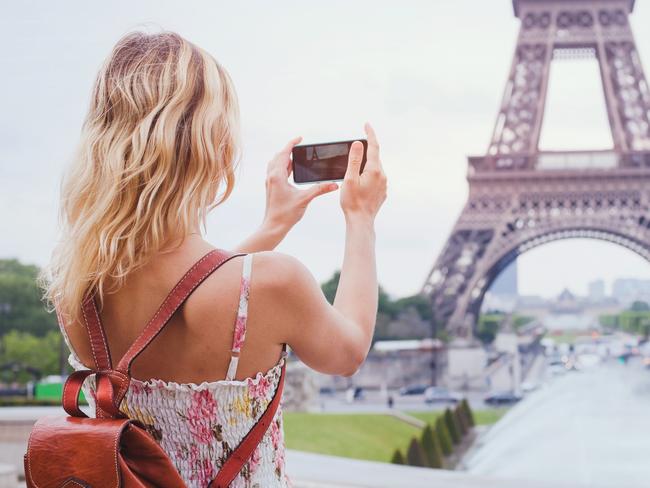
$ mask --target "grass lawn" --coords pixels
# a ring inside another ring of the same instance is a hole
[[[287,448],[305,451],[360,459],[389,462],[396,447],[405,450],[412,436],[419,436],[421,430],[388,415],[374,414],[317,414],[290,412],[284,412],[284,429]]]
[[[475,410],[473,411],[474,417],[477,425],[490,425],[495,423],[504,415],[508,408],[495,408],[497,409]],[[408,414],[431,424],[434,423],[440,412],[407,412]]]
[[[391,416],[379,414],[323,414],[284,412],[284,429],[287,448],[305,451],[360,459],[389,462],[395,449],[400,448],[404,453],[412,436],[420,436],[421,430]],[[506,409],[492,409],[473,412],[478,425],[485,425],[494,423],[505,413]],[[413,412],[408,414],[430,423],[434,421],[440,412]]]

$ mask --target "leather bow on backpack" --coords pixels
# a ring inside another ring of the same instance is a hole
[[[182,488],[186,486],[167,454],[139,422],[128,418],[118,409],[129,387],[131,363],[162,330],[172,316],[200,283],[227,261],[238,255],[215,249],[204,256],[182,277],[162,303],[155,314],[115,368],[113,368],[105,334],[95,303],[94,295],[89,295],[82,304],[84,322],[89,334],[95,369],[77,371],[71,374],[64,385],[62,403],[69,417],[44,417],[37,421],[30,435],[27,452],[24,458],[27,488],[137,488]],[[231,483],[251,456],[271,424],[280,402],[284,383],[285,367],[283,363],[279,385],[266,410],[255,425],[220,468],[217,476],[210,484],[210,488],[225,488]],[[78,397],[85,379],[91,374],[95,375],[96,418],[90,418],[79,408]]]

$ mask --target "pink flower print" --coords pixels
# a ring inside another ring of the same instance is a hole
[[[213,480],[217,473],[217,471],[208,458],[202,458],[198,448],[196,445],[192,445],[190,449],[189,463],[193,468],[191,479],[198,482],[200,486],[206,486]]]
[[[285,453],[284,446],[280,445],[278,449],[274,453],[274,458],[275,472],[279,479],[281,478],[285,463]]]
[[[246,315],[238,315],[235,326],[233,345],[233,350],[238,351],[240,350],[245,338],[246,330]]]
[[[271,430],[271,438],[274,449],[278,449],[281,444],[281,432],[280,428],[279,423],[278,421],[273,421],[270,428]]]
[[[249,460],[249,471],[250,473],[254,473],[257,469],[261,462],[261,454],[258,446],[253,452],[250,459]]]
[[[191,403],[186,415],[190,431],[195,441],[206,444],[211,442],[213,435],[211,425],[217,421],[217,402],[208,390],[201,390],[193,393]]]
[[[256,379],[249,378],[247,379],[249,394],[252,398],[258,400],[266,398],[270,390],[271,386],[271,382],[264,376],[259,375]]]

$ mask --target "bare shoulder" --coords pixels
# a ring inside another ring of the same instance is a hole
[[[251,289],[256,302],[265,301],[275,301],[281,298],[285,304],[299,298],[301,294],[307,287],[314,286],[315,281],[308,269],[297,259],[283,253],[271,251],[254,253],[252,262]],[[244,256],[236,256],[225,263],[208,277],[205,281],[188,299],[188,313],[194,322],[201,323],[203,319],[214,317],[216,310],[232,309],[237,302],[239,296],[240,284],[243,268]]]
[[[227,261],[209,275],[193,293],[188,298],[183,312],[188,323],[204,324],[212,321],[217,313],[223,314],[224,310],[236,309],[239,293],[243,262],[243,256],[235,256]]]
[[[272,293],[275,292],[289,289],[296,285],[304,284],[313,279],[310,272],[299,260],[292,256],[280,252],[272,251],[255,253],[253,263],[253,282],[255,287]]]

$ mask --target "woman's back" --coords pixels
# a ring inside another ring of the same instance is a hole
[[[225,378],[230,356],[233,328],[237,314],[243,265],[243,257],[236,257],[227,262],[205,280],[189,297],[179,312],[174,315],[163,331],[134,362],[132,372],[134,378],[144,379],[157,378],[169,381],[188,383]],[[178,249],[155,256],[142,268],[130,274],[117,292],[105,295],[100,314],[113,357],[120,358],[135,339],[170,290],[192,265],[213,247],[196,235],[187,237]],[[253,301],[248,311],[248,332],[236,378],[242,379],[270,369],[277,362],[282,350],[282,344],[275,328],[269,326],[268,312],[259,306],[264,299],[266,285],[263,270],[251,282],[251,292],[259,298]],[[87,337],[82,322],[67,326],[68,336],[82,363],[92,365],[92,357]],[[256,267],[264,266],[265,256],[259,255]],[[174,358],[169,361],[161,361],[161,358]]]
[[[247,377],[239,371],[239,352],[247,349],[248,313],[253,255],[249,254],[228,261],[194,291],[183,306],[134,364],[133,372],[139,362],[145,365],[139,371],[153,371],[142,376],[136,373],[119,408],[127,416],[142,423],[170,457],[188,486],[204,487],[213,479],[228,456],[255,424],[266,409],[278,386],[281,368],[287,354],[281,349],[274,365]],[[262,441],[231,486],[287,486],[288,480],[284,471],[284,444],[281,407],[279,408]],[[116,351],[110,337],[120,331],[122,339],[116,342],[134,341],[142,328],[131,327],[136,320],[124,311],[139,315],[151,307],[148,301],[137,299],[148,294],[143,273],[128,282],[122,293],[105,306],[102,317],[121,318],[130,325],[117,327],[118,321],[105,328],[113,358],[119,359],[127,349]],[[193,307],[201,301],[189,302],[196,293],[210,291],[212,280],[227,295],[234,294],[219,282],[232,280],[233,270],[239,270],[234,303],[228,298],[212,300],[216,305],[225,300],[232,308],[217,308],[212,320],[198,326],[193,323]],[[229,366],[220,380],[209,374],[203,376],[201,381],[179,380],[184,377],[183,369],[189,367],[191,375],[198,376],[191,356],[197,357],[206,372],[214,371],[225,357]],[[91,357],[82,362],[70,343],[72,353],[68,361],[76,369],[84,369],[93,364]],[[94,383],[92,377],[84,389],[90,404],[94,409]],[[219,338],[228,327],[228,340],[211,348],[207,342]],[[185,258],[174,256],[159,260],[173,267]],[[150,277],[157,277],[156,268],[160,268],[160,261],[149,267]],[[185,358],[181,367],[177,366],[176,356]],[[77,335],[82,326],[66,331]],[[230,327],[222,326],[231,317]],[[215,356],[213,351],[227,350]],[[162,345],[155,349],[155,344],[160,340]],[[166,371],[166,375],[159,375],[156,371]],[[204,339],[197,341],[197,333]],[[81,351],[85,342],[79,342]]]
[[[108,342],[114,361],[124,355],[169,292],[192,265],[214,247],[200,237],[208,212],[228,198],[234,188],[238,143],[238,104],[232,81],[223,67],[208,53],[173,32],[133,33],[121,38],[98,73],[77,154],[61,188],[62,237],[43,276],[47,299],[53,304],[73,353],[70,361],[78,368],[95,365],[82,311],[89,292],[98,298]],[[272,251],[304,214],[310,200],[339,188],[329,181],[301,190],[289,183],[292,149],[301,139],[295,137],[269,162],[266,183],[266,208],[261,226],[235,249],[242,253],[256,253],[250,282],[246,280],[248,258],[235,257],[205,279],[133,364],[131,385],[120,406],[126,414],[147,424],[191,486],[203,486],[260,415],[277,387],[286,344],[307,365],[322,373],[351,376],[365,359],[372,340],[378,301],[374,245],[374,219],[387,194],[375,131],[367,124],[367,159],[363,167],[364,145],[357,141],[351,145],[339,199],[347,230],[339,286],[333,304],[328,303],[314,277],[297,259]],[[235,485],[281,486],[285,485],[281,413],[277,413],[263,440],[238,477]],[[118,416],[108,395],[100,394],[100,412]],[[93,345],[103,350],[103,338],[94,334]]]

